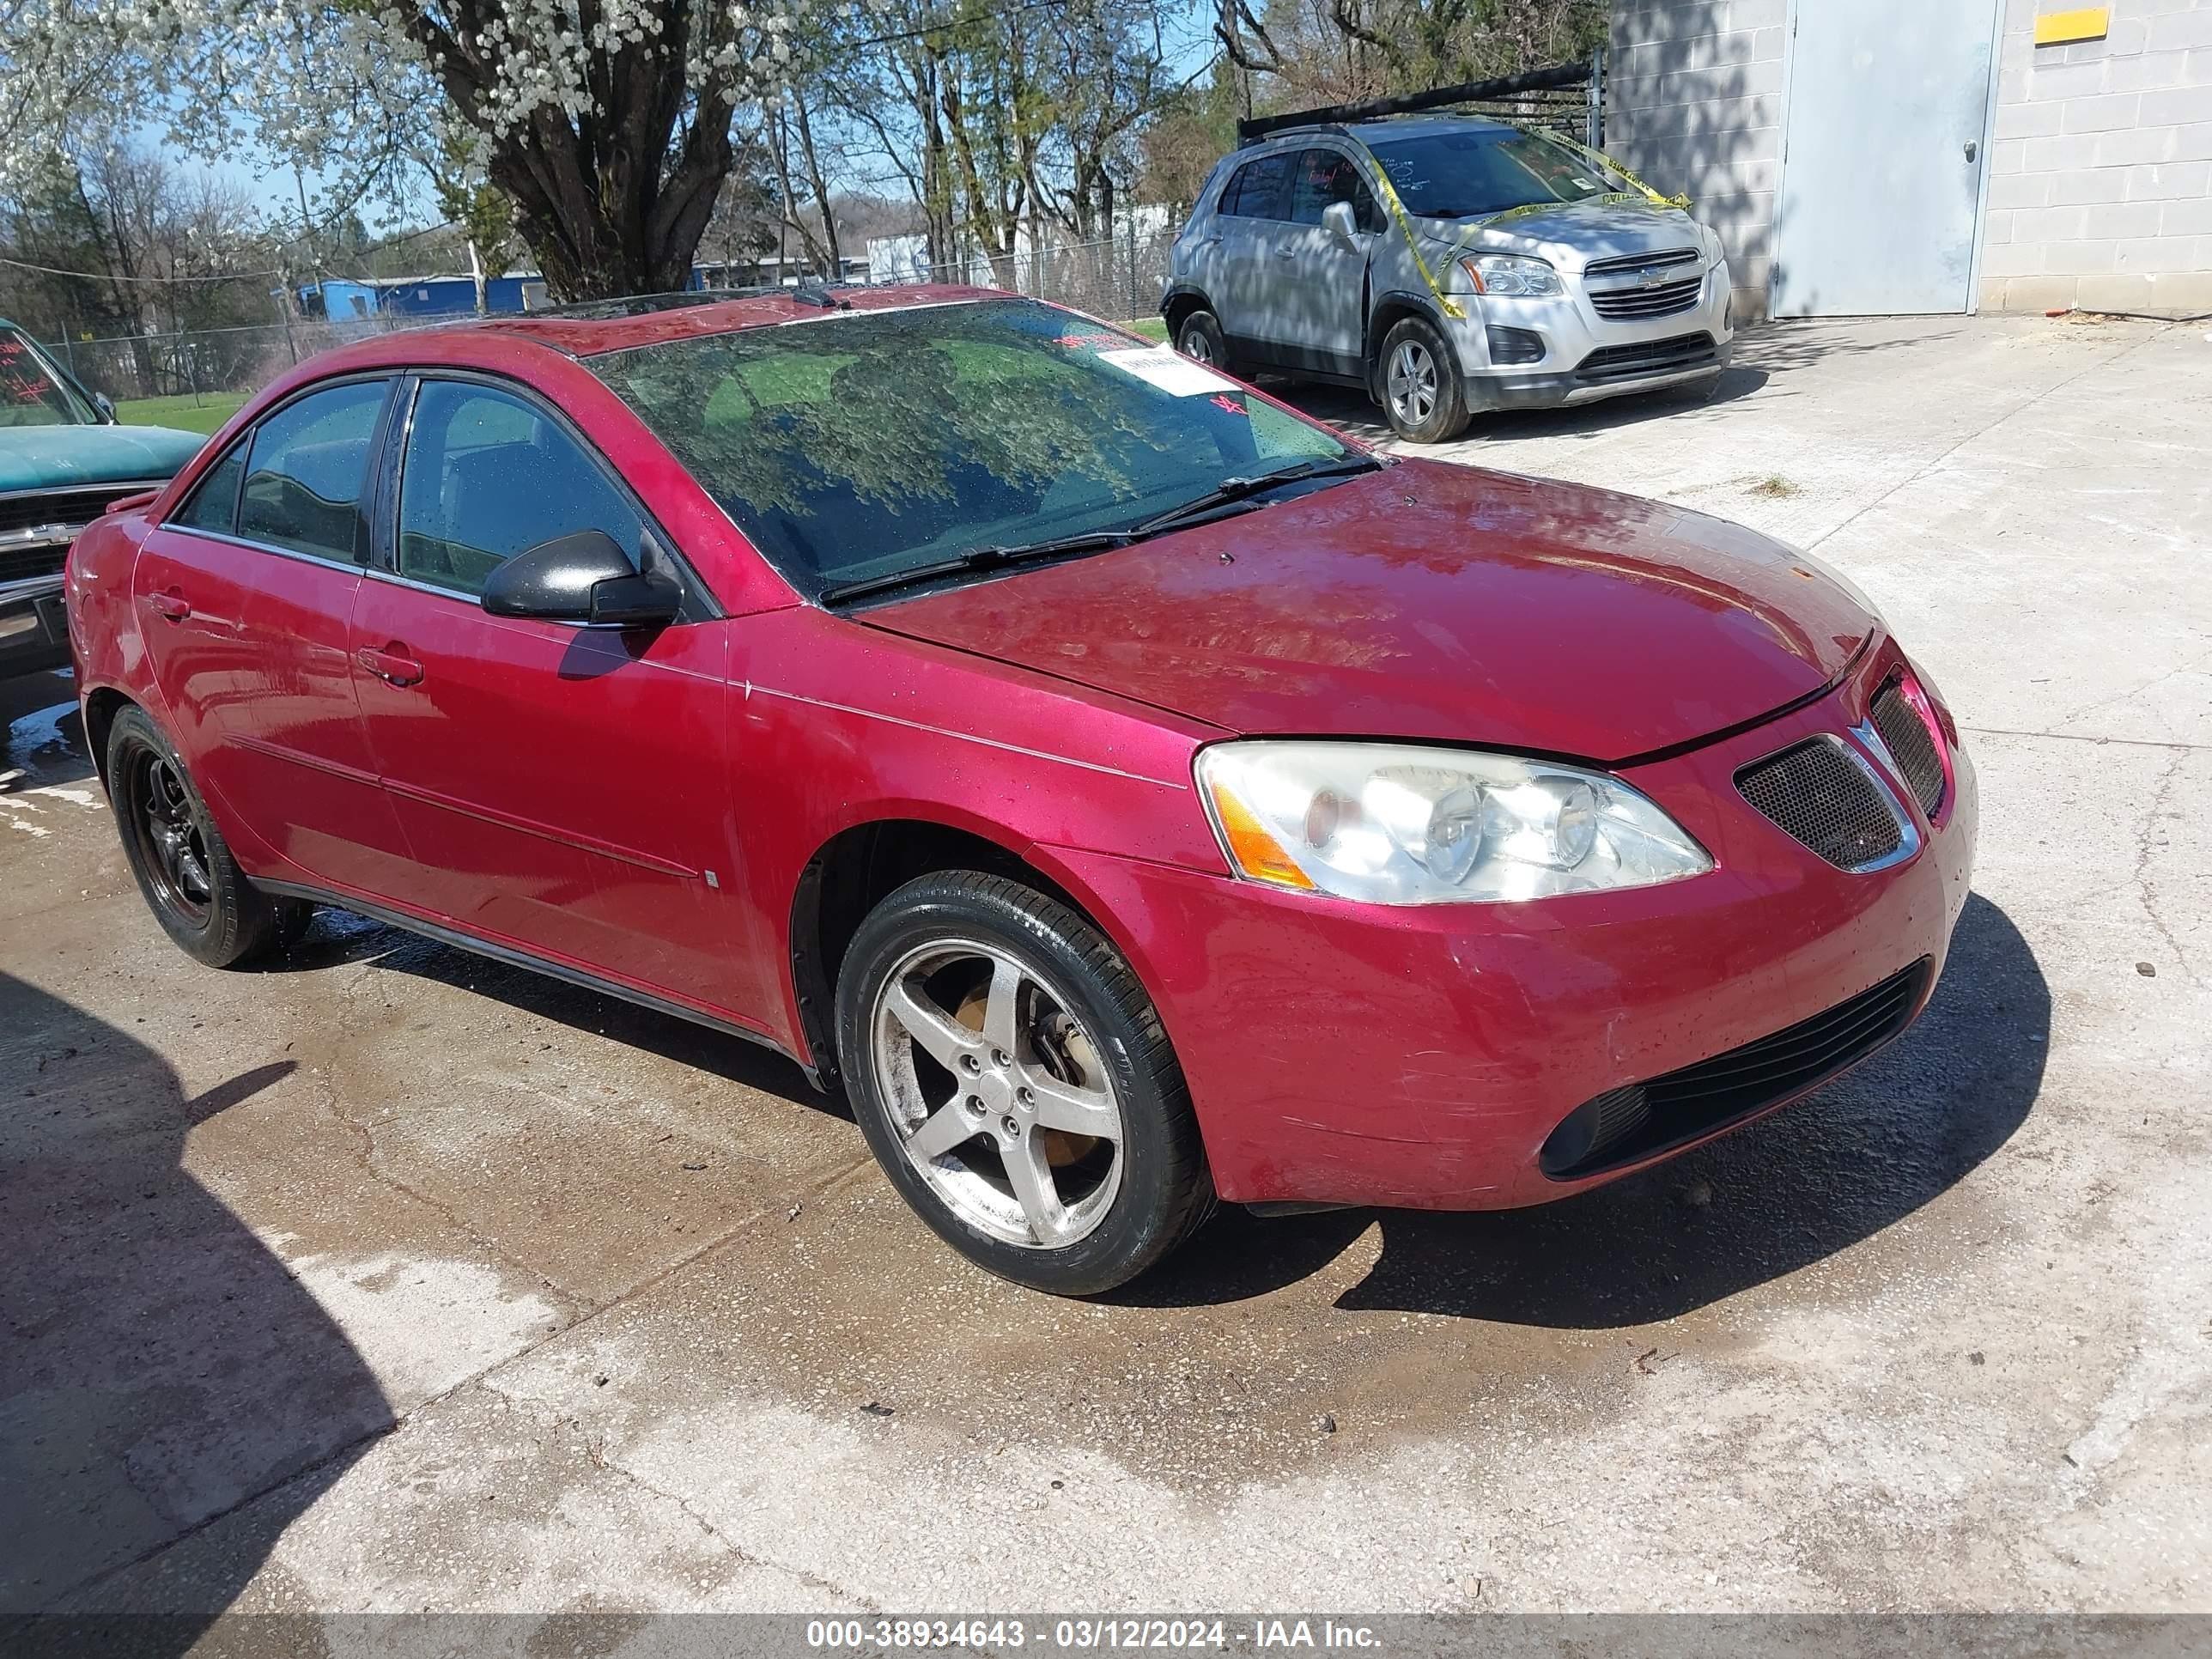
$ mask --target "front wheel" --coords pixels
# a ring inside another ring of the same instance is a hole
[[[1401,319],[1387,334],[1382,345],[1380,377],[1382,405],[1395,435],[1411,443],[1436,444],[1449,441],[1464,430],[1470,418],[1463,381],[1455,354],[1438,330],[1423,317]]]
[[[969,871],[922,877],[892,893],[861,923],[838,978],[839,1048],[858,1120],[880,1165],[903,1198],[953,1248],[994,1273],[1037,1290],[1071,1297],[1103,1292],[1139,1276],[1187,1239],[1211,1212],[1213,1192],[1184,1080],[1149,997],[1111,943],[1067,906],[1012,880]]]

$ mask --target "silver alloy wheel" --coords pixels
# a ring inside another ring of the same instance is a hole
[[[921,946],[901,959],[880,987],[869,1023],[876,1079],[907,1158],[956,1216],[996,1239],[1030,1249],[1064,1249],[1097,1229],[1112,1206],[1121,1180],[1124,1133],[1119,1100],[1094,1042],[1057,992],[997,946],[953,939]]]
[[[1191,329],[1184,332],[1179,346],[1180,352],[1188,359],[1204,364],[1211,364],[1212,361],[1210,344],[1202,331]]]
[[[1406,426],[1418,428],[1426,423],[1437,406],[1438,384],[1437,367],[1428,350],[1415,339],[1402,340],[1392,353],[1388,368],[1387,386],[1392,410]]]

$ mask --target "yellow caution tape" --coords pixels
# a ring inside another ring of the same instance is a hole
[[[1409,215],[1387,174],[1363,144],[1371,166],[1372,180],[1401,230],[1417,269],[1445,315],[1458,321],[1466,319],[1466,311],[1443,288],[1420,250],[1419,234],[1412,226]],[[1551,137],[1584,158],[1617,173],[1656,205],[1672,207],[1686,211],[1692,204],[1687,195],[1664,196],[1607,155],[1562,134],[1552,133]],[[1453,258],[1474,244],[1464,235],[1454,246]]]

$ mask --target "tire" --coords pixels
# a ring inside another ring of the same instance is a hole
[[[174,745],[142,710],[131,707],[118,714],[107,740],[107,775],[111,799],[127,860],[148,905],[164,930],[187,954],[211,967],[231,967],[281,949],[304,932],[313,908],[295,901],[274,898],[257,890],[240,869]]]
[[[1157,1013],[1136,976],[1107,939],[1066,906],[1012,879],[964,870],[922,877],[890,893],[861,923],[843,960],[836,991],[839,1051],[858,1121],[890,1182],[939,1236],[973,1262],[1005,1279],[1051,1294],[1085,1297],[1111,1290],[1142,1274],[1183,1243],[1212,1212],[1214,1195],[1187,1087]]]
[[[1231,375],[1237,372],[1228,349],[1225,336],[1214,313],[1200,308],[1188,314],[1176,329],[1175,349],[1183,356]]]
[[[1436,444],[1450,441],[1465,429],[1470,418],[1462,376],[1455,354],[1435,326],[1424,317],[1402,318],[1384,337],[1376,374],[1378,398],[1395,434],[1409,443]]]

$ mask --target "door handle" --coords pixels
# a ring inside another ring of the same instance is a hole
[[[407,653],[405,647],[395,643],[382,648],[364,647],[356,652],[356,661],[366,671],[395,686],[410,686],[420,682],[425,677],[423,665]]]
[[[1978,142],[1970,140],[1964,144],[1964,159],[1969,165],[1977,160],[1978,153]]]
[[[170,622],[179,622],[191,616],[191,606],[181,594],[173,592],[155,592],[147,596],[147,605],[156,615]]]

